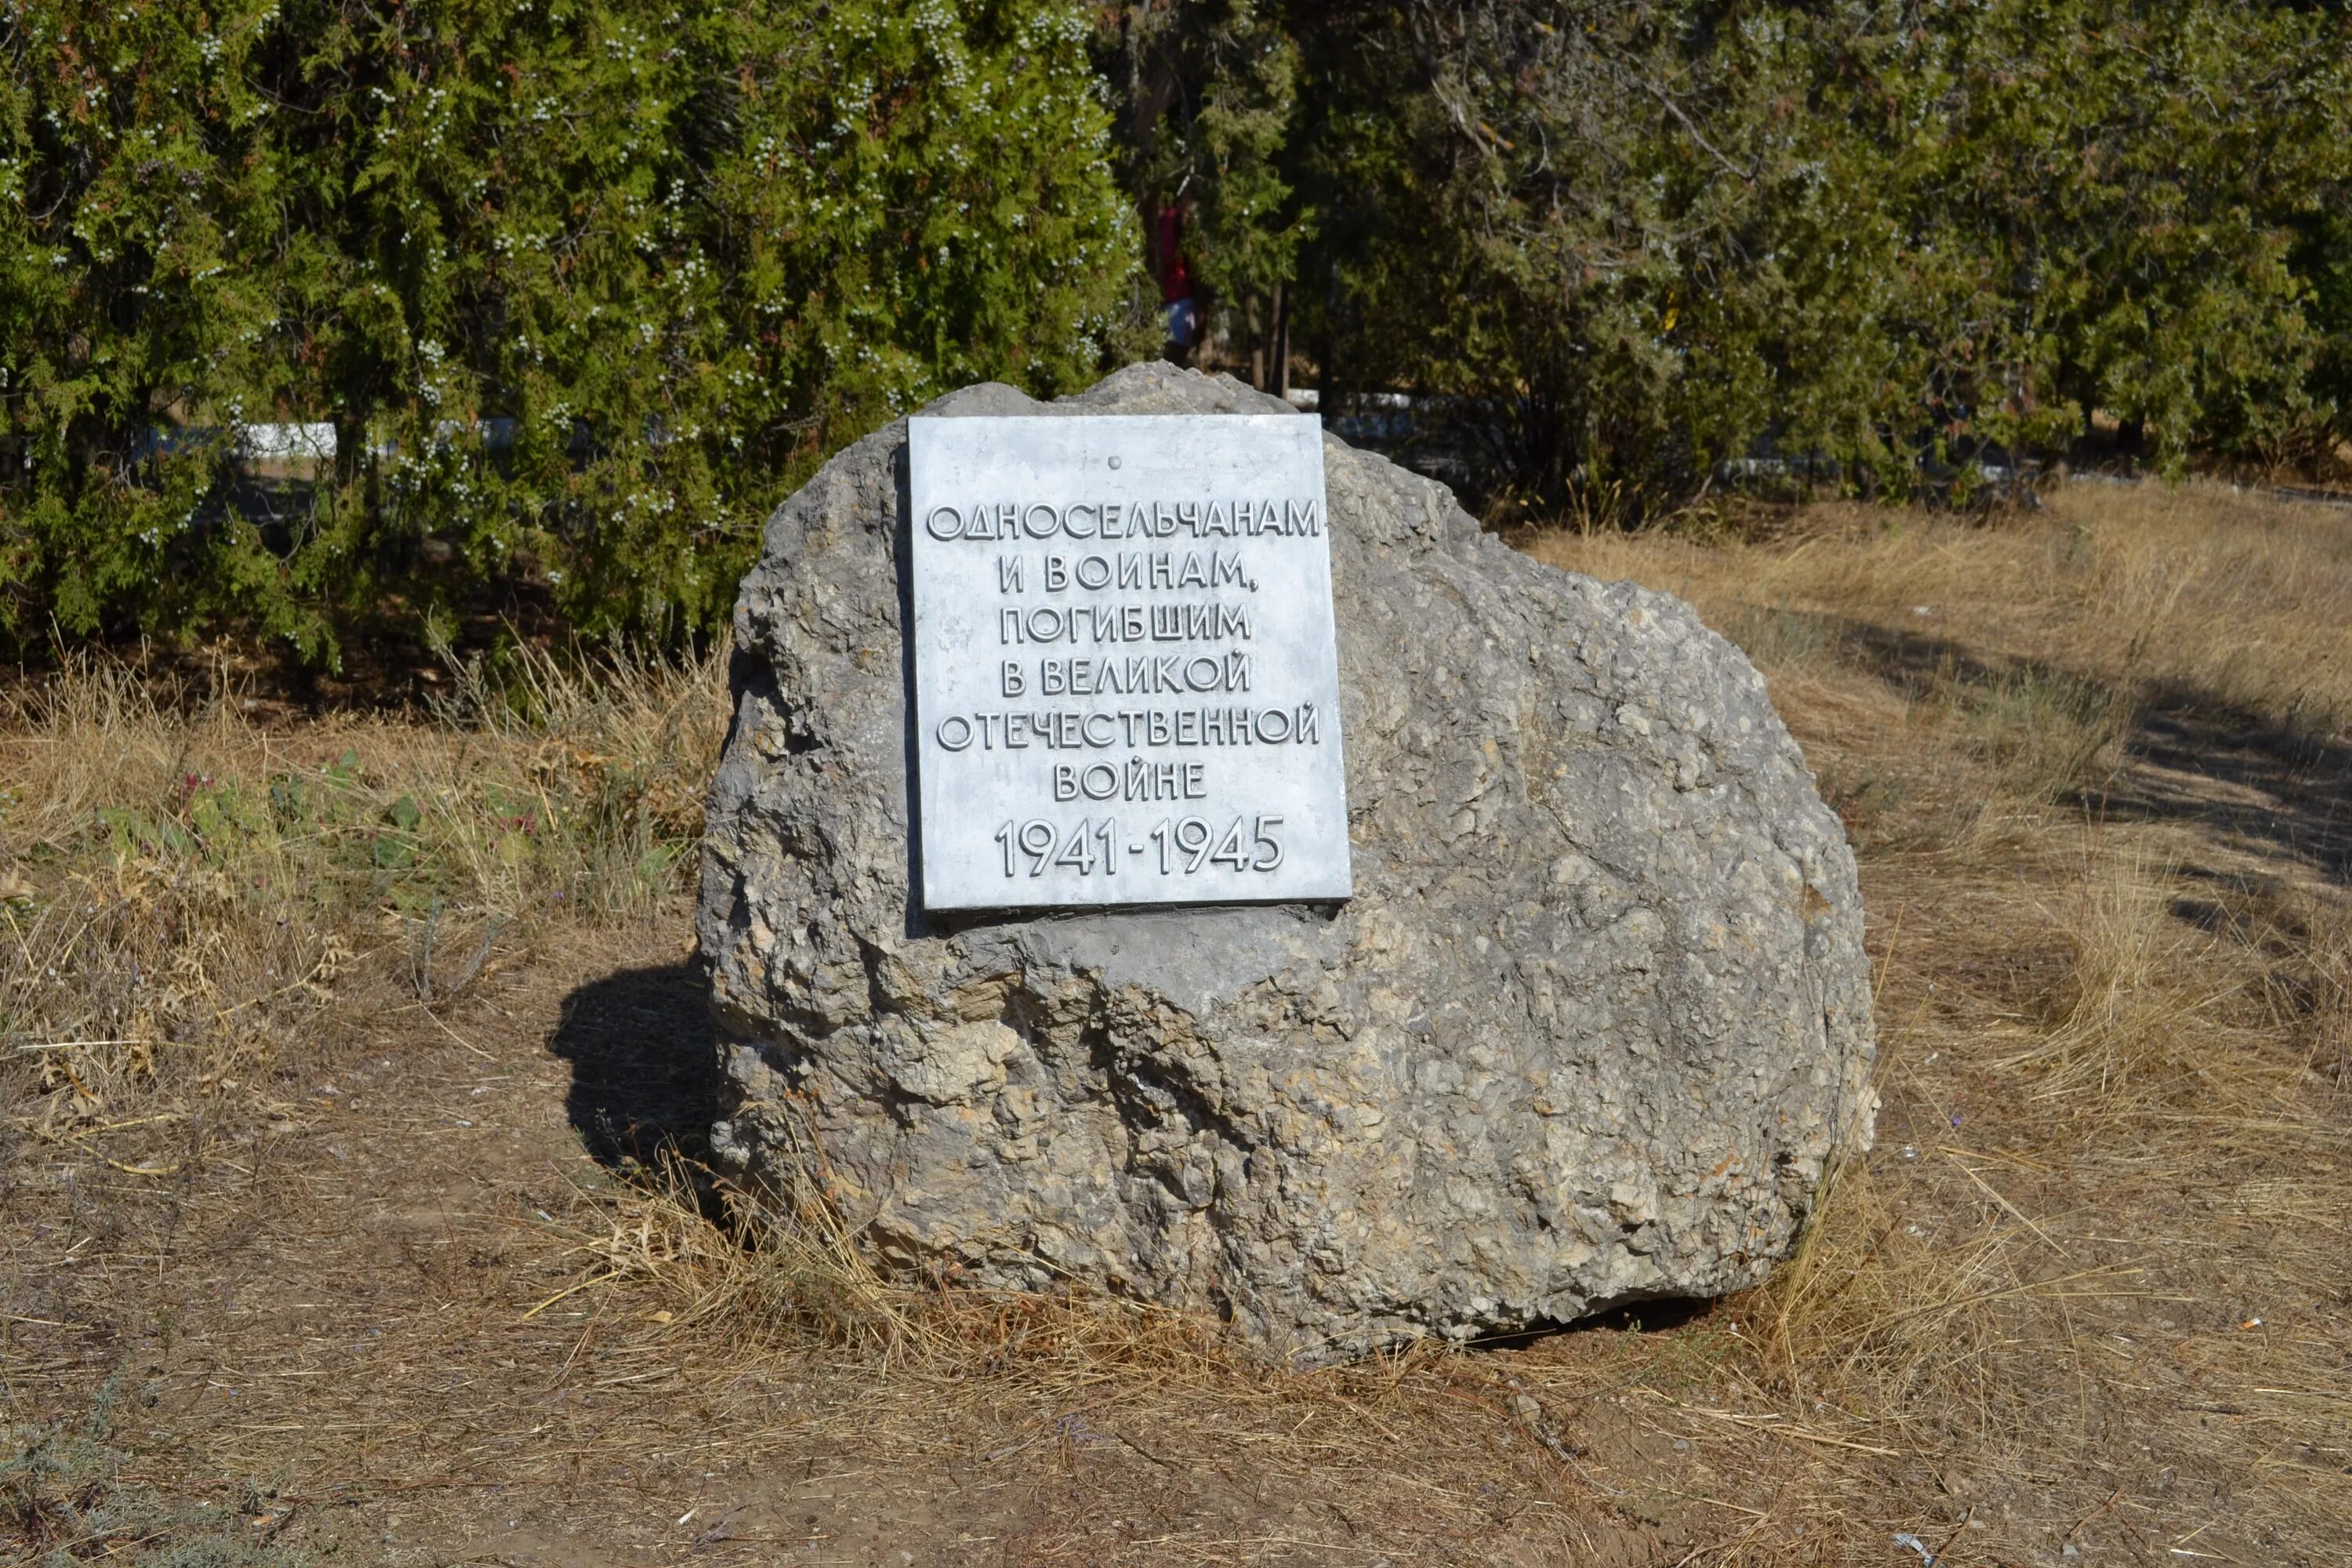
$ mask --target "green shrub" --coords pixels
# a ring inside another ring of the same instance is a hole
[[[339,635],[380,607],[438,616],[494,584],[541,587],[581,632],[677,634],[723,616],[767,510],[831,449],[926,396],[986,376],[1051,392],[1093,377],[1129,298],[1134,222],[1107,168],[1108,114],[1084,57],[1087,22],[1063,0],[436,0],[385,8],[341,0],[9,1],[0,177],[0,613],[16,632],[186,628],[233,616],[329,656]],[[263,423],[331,422],[332,459],[238,460],[240,435]]]
[[[1152,101],[1192,129],[1153,129],[1144,150],[1213,146],[1219,104],[1245,99],[1295,49],[1297,85],[1253,121],[1283,124],[1281,145],[1241,160],[1139,158],[1139,173],[1198,208],[1196,275],[1260,289],[1292,279],[1297,337],[1334,387],[1438,394],[1507,487],[1550,504],[1652,511],[1692,497],[1766,439],[1801,462],[1797,475],[1896,493],[1996,453],[2064,450],[2103,410],[2146,455],[2174,465],[2194,451],[2269,459],[2326,447],[2352,394],[2352,306],[2336,215],[2352,208],[2352,20],[2340,6],[2126,0],[1762,4],[1748,0],[1372,0],[1276,7],[1204,0],[1190,51],[1164,48]],[[1227,34],[1265,40],[1246,50],[1207,47]],[[1229,178],[1255,199],[1224,199]]]

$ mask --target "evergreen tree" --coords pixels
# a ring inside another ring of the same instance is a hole
[[[1061,0],[416,0],[383,7],[348,0],[8,0],[0,167],[0,605],[18,628],[187,627],[233,615],[325,654],[338,628],[389,602],[436,614],[498,579],[539,581],[585,633],[707,627],[725,614],[765,512],[825,454],[885,417],[966,381],[995,376],[1050,393],[1091,380],[1125,319],[1138,237],[1108,167],[1108,112],[1085,55],[1090,22]],[[254,426],[328,423],[332,454],[278,454],[280,483],[255,483]]]

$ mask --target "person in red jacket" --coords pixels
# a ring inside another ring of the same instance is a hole
[[[1199,331],[1199,314],[1181,247],[1182,210],[1173,204],[1162,206],[1157,219],[1156,247],[1167,340],[1166,357],[1180,364],[1189,363]]]

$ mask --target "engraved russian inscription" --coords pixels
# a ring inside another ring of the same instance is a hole
[[[917,418],[909,422],[912,600],[923,899],[933,910],[1339,899],[1351,894],[1320,428],[1312,416]]]

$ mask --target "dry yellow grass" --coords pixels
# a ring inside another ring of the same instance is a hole
[[[0,947],[0,1020],[17,1075],[13,1170],[89,1168],[125,1184],[111,1222],[87,1187],[16,1189],[20,1258],[67,1251],[173,1259],[27,1286],[39,1265],[0,1261],[20,1322],[129,1326],[169,1305],[192,1391],[158,1405],[142,1485],[270,1474],[388,1534],[435,1531],[444,1558],[481,1557],[492,1518],[591,1519],[608,1550],[750,1562],[832,1546],[937,1562],[1818,1563],[2339,1563],[2352,1555],[2352,518],[2196,487],[2061,491],[2045,512],[1982,522],[1832,506],[1796,513],[1752,542],[1564,532],[1522,542],[1544,560],[1679,592],[1755,657],[1862,854],[1883,1040],[1879,1145],[1840,1167],[1796,1256],[1748,1297],[1532,1341],[1298,1374],[1263,1365],[1199,1321],[1118,1303],[921,1290],[879,1279],[822,1214],[748,1208],[673,1148],[604,1184],[534,1177],[568,1112],[541,1105],[538,1144],[472,1126],[494,1077],[547,1067],[545,1037],[585,1091],[578,1015],[617,1008],[605,1037],[686,1025],[626,1011],[628,952],[679,952],[695,796],[726,721],[719,666],[519,664],[499,683],[463,671],[437,716],[262,725],[232,696],[159,702],[126,670],[89,664],[22,694],[0,741],[7,905]],[[27,1326],[6,1341],[12,1421],[57,1420],[121,1363],[68,1327]],[[206,1275],[162,1239],[169,1224],[234,1233],[268,1207],[325,1216],[283,1256]],[[330,1386],[224,1371],[381,1325],[384,1349]],[[676,1529],[678,1454],[729,1455],[730,1512],[726,1528]],[[383,1054],[370,1111],[345,1119],[299,1086]],[[300,1291],[284,1321],[199,1312],[212,1291]],[[430,1224],[369,1231],[357,1199],[397,1187]],[[258,1120],[317,1154],[268,1187]],[[196,1389],[238,1384],[233,1421]],[[474,1186],[511,1192],[504,1208],[466,1206]],[[288,1548],[343,1539],[298,1521]]]
[[[724,731],[723,655],[684,665],[616,659],[579,668],[527,649],[497,685],[468,666],[437,721],[352,717],[289,727],[263,722],[226,677],[193,691],[93,656],[9,697],[0,733],[0,1042],[39,1063],[43,1136],[77,1137],[134,1116],[152,1129],[186,1118],[196,1102],[255,1088],[282,1051],[298,1049],[355,964],[396,973],[420,1001],[446,1000],[550,925],[645,917],[676,889],[699,829],[699,794]]]
[[[1533,546],[1538,556],[1604,577],[1628,576],[1690,596],[1729,636],[1773,614],[1819,620],[1809,651],[1775,641],[1769,628],[1750,652],[1782,674],[1802,673],[1811,652],[1856,629],[1897,638],[1928,656],[1943,643],[1979,658],[2008,658],[2094,680],[2177,687],[2263,720],[2341,740],[2352,714],[2352,537],[2343,509],[2286,502],[2204,480],[2176,488],[2082,485],[2057,490],[2042,511],[1982,524],[1967,518],[1836,504],[1810,507],[1775,522],[1771,542],[1741,547],[1638,534],[1548,535]]]

